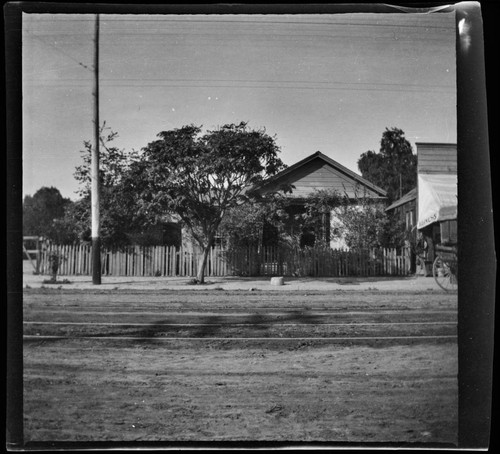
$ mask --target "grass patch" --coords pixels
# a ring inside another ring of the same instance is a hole
[[[43,280],[42,284],[52,284],[50,285],[59,284],[71,284],[72,282],[67,279],[59,280],[51,278],[52,279],[47,279]]]
[[[186,285],[196,285],[205,286],[212,285],[215,283],[210,281],[201,282],[196,278],[192,278],[186,282]],[[217,288],[215,289],[220,289],[218,288]]]

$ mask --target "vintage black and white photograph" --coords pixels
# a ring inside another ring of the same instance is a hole
[[[164,443],[168,445],[243,443],[387,445],[452,448],[459,446],[459,296],[467,269],[461,258],[459,180],[458,48],[472,46],[468,12],[461,21],[453,5],[424,9],[380,7],[296,12],[241,12],[222,7],[198,11],[23,10],[21,15],[22,155],[22,445],[84,446],[88,443]]]

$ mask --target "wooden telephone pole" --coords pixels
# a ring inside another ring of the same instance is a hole
[[[94,72],[95,76],[94,95],[94,130],[95,136],[91,159],[91,225],[92,247],[92,281],[94,285],[101,285],[100,235],[99,188],[99,152],[100,132],[99,109],[99,14],[96,14],[95,31],[95,35],[94,42],[95,46],[94,59]]]

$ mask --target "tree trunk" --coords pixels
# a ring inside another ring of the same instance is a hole
[[[57,274],[58,268],[57,264],[53,265],[52,264],[51,273],[51,280],[55,282],[57,279]]]
[[[59,267],[59,257],[56,255],[54,255],[50,257],[51,272],[52,280],[53,281],[55,282],[57,279],[57,275]]]
[[[210,252],[212,246],[210,241],[209,245],[204,248],[203,253],[200,258],[199,261],[198,266],[198,270],[196,278],[198,284],[203,284],[204,282],[205,270],[208,256]]]

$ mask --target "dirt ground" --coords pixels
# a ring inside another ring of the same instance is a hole
[[[47,275],[35,275],[33,266],[26,259],[23,263],[23,288],[59,288],[69,290],[88,290],[92,291],[101,290],[161,291],[168,290],[187,291],[213,289],[224,290],[287,291],[344,291],[348,290],[365,291],[397,291],[401,292],[430,291],[443,292],[436,282],[433,277],[426,277],[422,275],[382,277],[339,277],[335,278],[285,277],[283,286],[272,286],[270,277],[241,277],[237,276],[217,277],[206,276],[206,285],[199,286],[187,285],[191,278],[187,277],[148,277],[126,276],[102,276],[100,285],[93,285],[92,276],[82,275],[58,276],[59,284],[44,284],[51,277]]]
[[[456,296],[435,292],[332,292],[236,291],[186,291],[178,292],[90,291],[33,289],[24,293],[24,388],[25,442],[73,442],[104,441],[127,442],[222,442],[227,441],[393,443],[422,443],[454,445],[457,441],[458,400],[456,326]],[[69,336],[61,339],[43,336]]]

